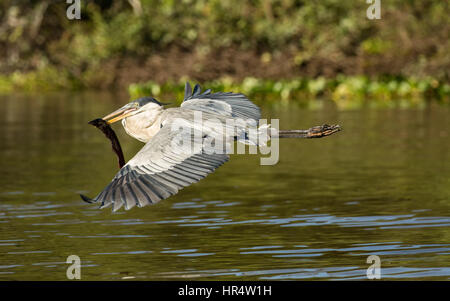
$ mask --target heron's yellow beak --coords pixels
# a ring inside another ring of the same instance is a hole
[[[138,109],[135,107],[130,107],[126,106],[121,108],[102,118],[103,120],[107,121],[108,124],[111,124],[121,120],[129,116],[133,115],[133,113]]]

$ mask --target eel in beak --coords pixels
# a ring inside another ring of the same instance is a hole
[[[119,169],[123,167],[125,164],[125,160],[120,143],[115,133],[108,122],[103,119],[99,118],[91,121],[88,123],[96,127],[101,130],[104,134],[111,142],[112,149],[116,154],[118,158]],[[88,203],[93,203],[92,199],[84,195],[80,194],[82,200]]]
[[[119,168],[121,168],[125,165],[125,161],[121,146],[119,141],[115,133],[108,122],[103,119],[99,118],[91,121],[88,123],[96,127],[101,130],[104,134],[111,142],[112,147],[113,151],[117,154],[118,159]]]

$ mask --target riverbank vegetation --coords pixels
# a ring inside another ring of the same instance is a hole
[[[377,106],[389,107],[408,106],[422,106],[429,100],[434,100],[444,104],[449,104],[450,85],[443,83],[431,78],[422,79],[385,77],[377,80],[372,80],[363,76],[337,76],[336,78],[328,79],[321,77],[310,79],[305,78],[279,81],[265,80],[250,77],[238,82],[230,78],[223,78],[201,84],[214,91],[228,91],[241,92],[254,99],[269,101],[279,101],[288,102],[294,100],[304,102],[319,98],[330,98],[339,106],[343,108],[358,108],[370,102],[376,102]],[[147,95],[158,96],[162,94],[172,96],[180,102],[183,98],[185,80],[175,82],[171,81],[161,84],[151,81],[130,85],[128,90],[131,98],[135,98]]]
[[[6,0],[0,3],[0,92],[53,90],[58,89],[129,89],[132,96],[143,93],[170,92],[179,93],[182,83],[188,79],[216,89],[232,89],[250,94],[274,94],[279,100],[300,96],[312,97],[326,95],[340,102],[368,98],[389,101],[397,99],[410,99],[412,103],[421,98],[437,98],[447,103],[449,96],[450,44],[449,34],[450,14],[448,2],[438,0],[382,1],[381,20],[369,20],[366,16],[367,4],[363,1],[345,1],[331,0],[305,2],[296,0],[222,1],[191,0],[173,1],[169,0],[81,1],[81,20],[69,20],[66,16],[67,3],[47,0],[21,2]]]

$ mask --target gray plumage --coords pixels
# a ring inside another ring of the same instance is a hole
[[[197,112],[201,112],[204,120],[217,120],[224,125],[229,118],[247,120],[251,126],[257,127],[260,116],[260,109],[242,94],[230,93],[211,93],[211,89],[203,92],[198,84],[192,90],[190,85],[186,83],[184,99],[180,107],[164,109],[158,101],[150,97],[142,98],[128,104],[116,112],[133,112],[122,119],[122,123],[127,133],[137,139],[146,143],[142,149],[120,170],[109,184],[93,201],[101,203],[101,208],[112,206],[113,212],[121,208],[130,209],[135,206],[141,207],[158,202],[175,194],[181,189],[194,183],[204,178],[229,159],[225,147],[231,144],[238,135],[246,129],[238,127],[230,133],[218,131],[214,125],[203,125],[201,132],[195,118]],[[213,138],[225,146],[217,153],[204,152],[203,144]],[[180,144],[181,141],[190,141],[192,148],[190,152],[179,151],[185,146]],[[184,127],[179,127],[181,122]]]

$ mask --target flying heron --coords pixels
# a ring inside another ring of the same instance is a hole
[[[137,154],[123,166],[104,190],[93,199],[82,195],[83,200],[90,203],[101,202],[100,208],[111,206],[114,212],[124,206],[126,210],[130,209],[135,206],[142,207],[156,203],[175,194],[181,189],[194,183],[204,178],[224,163],[230,159],[226,152],[208,152],[202,147],[209,138],[214,137],[218,142],[225,141],[225,145],[236,140],[250,144],[254,143],[248,134],[249,129],[258,130],[260,115],[260,109],[244,95],[239,93],[223,92],[212,93],[210,89],[203,92],[198,84],[193,88],[186,82],[184,99],[180,106],[175,108],[164,108],[164,104],[152,97],[145,97],[132,101],[119,109],[102,118],[106,123],[111,124],[121,120],[126,133],[145,144]],[[271,137],[286,138],[318,138],[330,135],[340,130],[340,125],[329,126],[325,125],[305,130],[293,130],[281,131],[274,133],[270,132]],[[224,125],[229,121],[246,120],[246,124],[235,122],[233,131],[217,131],[217,124],[204,123],[199,130],[197,115],[200,111],[202,120],[213,119]],[[180,152],[181,142],[178,138],[182,138],[183,144],[187,141],[195,146],[188,152]],[[179,127],[180,121],[184,126]],[[200,131],[200,135],[195,134]]]

